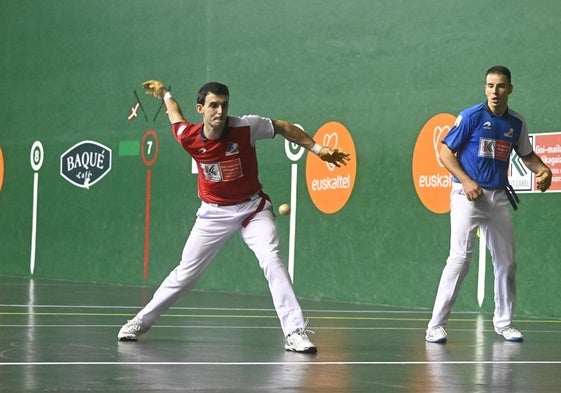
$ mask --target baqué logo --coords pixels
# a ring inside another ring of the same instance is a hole
[[[75,186],[87,189],[102,179],[111,169],[111,159],[112,151],[107,147],[95,141],[86,140],[78,143],[70,148],[61,156],[60,167],[60,175]]]
[[[343,124],[336,122],[328,122],[319,128],[314,137],[319,144],[333,148],[338,148],[345,151],[350,154],[350,161],[347,161],[347,165],[341,165],[339,168],[332,164],[322,161],[313,153],[308,153],[306,164],[306,181],[309,194],[315,206],[324,213],[329,214],[335,213],[344,207],[350,197],[354,187],[356,176],[357,160],[354,143],[351,135]]]
[[[447,213],[450,209],[450,200],[449,196],[451,188],[451,175],[441,162],[439,154],[441,142],[453,125],[456,119],[454,115],[442,113],[432,117],[423,127],[419,134],[414,148],[412,162],[412,172],[415,188],[418,196],[425,207],[432,212],[440,214]]]

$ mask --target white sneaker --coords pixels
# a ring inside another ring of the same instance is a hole
[[[515,342],[519,342],[523,341],[523,334],[519,331],[513,327],[509,327],[501,330],[495,329],[496,333],[502,336],[508,341]]]
[[[298,352],[305,353],[317,353],[317,348],[309,339],[306,333],[308,332],[314,334],[314,332],[306,329],[308,323],[306,320],[306,324],[303,328],[299,328],[295,330],[286,337],[285,346],[285,350],[288,351]]]
[[[141,323],[134,320],[130,320],[125,324],[123,325],[118,334],[118,341],[136,341],[140,335],[148,331],[150,327],[145,326]]]
[[[445,343],[447,340],[447,334],[444,328],[440,326],[439,326],[427,330],[425,340],[430,343]]]

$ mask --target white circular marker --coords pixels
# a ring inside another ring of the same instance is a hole
[[[288,158],[292,161],[298,161],[303,155],[305,151],[305,148],[295,143],[293,143],[285,139],[285,152]],[[304,131],[303,127],[299,124],[295,124],[295,126],[296,126]]]
[[[39,141],[35,141],[32,146],[31,148],[30,155],[30,160],[31,166],[34,171],[38,171],[42,166],[44,157],[44,152],[42,143]]]

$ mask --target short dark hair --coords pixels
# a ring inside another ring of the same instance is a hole
[[[198,92],[197,99],[197,104],[204,105],[206,96],[210,93],[217,95],[224,95],[229,97],[229,91],[227,86],[221,83],[217,82],[208,82],[201,87]]]
[[[497,74],[506,76],[508,82],[510,86],[511,84],[511,74],[510,70],[506,67],[501,65],[497,65],[492,67],[488,69],[485,75],[487,78],[487,75],[492,74]]]

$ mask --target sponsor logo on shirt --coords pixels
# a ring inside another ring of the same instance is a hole
[[[177,136],[179,136],[186,130],[187,126],[185,125],[181,125],[177,131]]]
[[[232,181],[239,178],[243,177],[243,173],[241,165],[241,161],[239,158],[232,160],[219,162],[217,163],[202,163],[200,164],[202,172],[206,180],[217,182],[228,181]]]
[[[455,121],[453,126],[457,126],[455,127],[459,126],[462,120],[462,116],[460,115],[458,115]]]
[[[497,160],[506,161],[509,159],[512,143],[510,142],[499,140],[487,138],[481,138],[480,140],[478,156],[480,157],[496,159]]]
[[[227,147],[226,150],[226,156],[232,155],[239,154],[239,146],[238,144],[234,142],[230,142]]]

